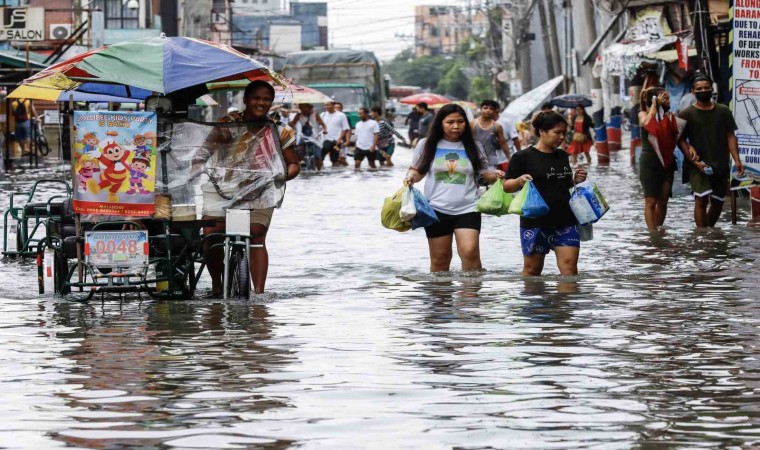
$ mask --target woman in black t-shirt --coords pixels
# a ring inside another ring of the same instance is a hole
[[[577,183],[585,181],[587,174],[585,170],[578,170],[574,175],[570,166],[567,153],[559,148],[565,136],[568,125],[564,117],[553,111],[539,113],[534,117],[532,124],[538,139],[537,144],[515,153],[510,161],[503,185],[504,192],[517,192],[530,179],[549,207],[549,214],[536,218],[520,217],[521,242],[524,259],[523,276],[536,276],[541,274],[546,254],[551,250],[555,252],[560,275],[576,275],[580,243],[576,219],[569,206],[570,190],[573,186],[573,180]]]

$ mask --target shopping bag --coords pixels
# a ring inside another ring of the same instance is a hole
[[[423,194],[417,188],[412,188],[413,196],[416,209],[416,214],[411,223],[411,228],[415,229],[432,225],[438,222],[439,220],[435,212]]]
[[[570,200],[570,206],[576,218],[581,225],[595,223],[609,210],[609,206],[595,183],[585,182],[576,185],[573,190]]]
[[[402,221],[400,217],[400,213],[403,193],[409,189],[405,186],[400,189],[391,197],[385,198],[381,212],[381,223],[386,228],[401,232],[408,231],[410,227],[409,223]]]
[[[509,213],[509,209],[514,198],[514,195],[511,193],[503,192],[503,186],[501,190],[502,192],[502,204],[501,215],[505,215]]]
[[[485,214],[500,216],[502,214],[503,200],[503,189],[501,181],[498,181],[488,188],[488,189],[479,199],[476,206],[476,211]]]
[[[522,217],[531,218],[535,218],[547,215],[550,209],[530,179],[526,184],[528,188],[522,207]]]
[[[531,182],[529,179],[522,188],[514,197],[508,209],[509,214],[513,214],[522,215],[522,209],[525,198],[528,192],[528,187]]]
[[[417,211],[414,202],[414,197],[411,186],[403,192],[402,197],[402,202],[401,207],[399,213],[401,220],[407,222],[411,221],[415,216]]]

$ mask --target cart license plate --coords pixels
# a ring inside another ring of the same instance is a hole
[[[144,266],[148,265],[149,252],[148,237],[148,231],[98,231],[85,233],[85,254],[87,263],[100,267],[118,267],[122,268]]]

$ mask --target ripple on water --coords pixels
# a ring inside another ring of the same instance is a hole
[[[643,230],[641,190],[623,155],[614,153],[610,168],[590,167],[590,177],[598,182],[613,209],[594,228],[594,240],[582,245],[579,277],[559,277],[553,256],[548,257],[543,277],[522,278],[517,217],[484,218],[480,246],[485,272],[463,273],[455,252],[451,273],[430,274],[425,232],[396,233],[380,228],[377,214],[384,197],[399,189],[410,151],[398,148],[395,168],[372,171],[339,170],[307,175],[289,184],[284,206],[276,211],[267,242],[271,258],[267,293],[247,301],[210,299],[208,278],[201,279],[199,299],[183,303],[130,299],[76,304],[36,294],[36,267],[33,261],[0,261],[0,388],[4,399],[2,443],[12,448],[31,448],[426,448],[750,448],[760,442],[758,323],[760,230],[723,225],[719,231],[693,231],[689,194],[677,185],[665,229],[654,234]],[[28,171],[14,175],[14,189],[27,188],[34,179]],[[747,220],[746,203],[740,203],[740,222]]]

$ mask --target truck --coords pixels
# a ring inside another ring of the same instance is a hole
[[[358,111],[360,107],[380,106],[385,116],[385,111],[390,79],[382,75],[379,62],[373,52],[356,50],[313,50],[289,53],[282,69],[283,75],[295,83],[316,89],[343,104],[343,109],[353,129],[358,119]]]

